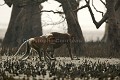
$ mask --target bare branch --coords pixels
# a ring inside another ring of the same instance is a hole
[[[98,12],[102,14],[102,18],[104,14],[102,11],[97,10],[93,3],[93,0],[92,0],[92,4],[93,8],[97,11],[95,12]]]
[[[86,4],[88,4],[88,9],[92,18],[93,22],[96,26],[97,30],[108,18],[108,12],[105,13],[102,19],[98,22],[96,21],[92,10],[89,4],[88,3],[90,3],[86,0],[85,0],[86,2]],[[115,11],[117,11],[119,9],[120,5],[119,6],[120,0],[118,0],[117,4],[115,6]]]
[[[64,12],[59,11],[47,10],[41,10],[43,11],[39,11],[35,13],[32,14],[36,14],[44,12],[51,12],[55,14],[57,13],[58,14],[64,14]]]
[[[56,14],[54,13],[63,14],[65,13],[60,11],[56,11],[50,10],[51,11],[47,10],[43,10],[39,12],[54,12],[52,13]]]
[[[104,2],[101,0],[100,1],[104,4],[102,5],[106,6],[105,2]]]
[[[43,27],[50,25],[58,25],[64,22],[65,22],[66,18],[61,18],[64,19],[59,21],[59,22],[48,23],[43,25]]]
[[[98,22],[96,21],[92,10],[90,6],[88,1],[86,0],[85,0],[86,2],[87,5],[88,3],[88,9],[92,18],[93,22],[96,26],[97,30],[108,18],[108,16],[106,12],[102,19]]]
[[[76,11],[76,12],[84,8],[88,7],[87,3],[86,5],[79,7],[81,8],[79,8],[72,11]]]
[[[85,0],[86,4],[88,4],[89,6],[90,0]]]

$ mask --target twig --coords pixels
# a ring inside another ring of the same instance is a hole
[[[65,17],[62,21],[51,23],[43,25],[43,26],[52,25],[57,25],[63,23],[66,19]]]
[[[93,8],[97,11],[95,12],[98,12],[102,14],[102,18],[104,14],[102,11],[97,10],[93,3],[93,0],[92,0],[92,4]]]
[[[56,11],[50,10],[51,11],[47,10],[43,10],[39,12],[53,12],[55,14],[56,13],[63,14],[65,13],[60,11]]]
[[[105,2],[104,2],[101,0],[100,1],[104,4],[102,5],[106,6]]]
[[[73,10],[74,11],[78,11],[84,8],[88,7],[87,3],[86,5],[80,7],[80,8]]]
[[[97,30],[108,18],[107,11],[105,14],[102,19],[98,22],[96,21],[92,10],[89,4],[90,2],[86,0],[85,0],[86,2],[87,5],[88,3],[88,9],[91,15],[93,22],[96,26]]]
[[[44,12],[51,12],[55,14],[57,13],[58,14],[64,14],[64,12],[59,11],[47,10],[43,10],[39,11],[35,13],[32,14],[36,14]]]

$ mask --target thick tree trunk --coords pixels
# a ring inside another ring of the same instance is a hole
[[[14,31],[17,31],[17,35],[16,33],[14,41],[18,41],[17,42],[18,45],[15,46],[19,46],[23,41],[28,39],[32,37],[39,36],[43,35],[42,34],[41,19],[41,14],[38,12],[42,9],[39,8],[39,4],[35,4],[33,5],[29,5],[24,7],[21,11],[17,17],[15,25]]]
[[[28,4],[26,1],[24,5],[24,0],[23,3],[18,1],[14,1],[12,2],[13,6],[12,13],[11,12],[11,17],[8,28],[2,43],[2,47],[1,54],[2,54],[9,50],[10,54],[13,50],[14,53],[20,45],[26,40],[32,37],[41,36],[42,34],[41,18],[41,14],[38,12],[42,9],[42,5],[41,7],[39,2],[35,2],[28,0]]]
[[[68,33],[73,34],[71,35],[75,36],[75,42],[74,40],[75,44],[74,42],[75,45],[74,46],[76,50],[75,50],[78,55],[82,52],[83,52],[82,49],[84,41],[85,43],[84,39],[81,28],[80,27],[77,17],[77,12],[73,12],[73,10],[77,9],[78,5],[76,1],[74,0],[61,0],[63,1],[56,0],[58,1],[62,4],[63,10],[65,14],[67,23],[68,25]]]
[[[33,3],[33,5],[31,1],[31,4],[26,5],[21,7],[14,5],[13,4],[13,8],[12,12],[11,17],[7,31],[3,40],[2,46],[5,47],[18,47],[23,41],[28,39],[32,37],[39,36],[43,35],[42,34],[41,19],[41,14],[37,11],[40,11],[42,7],[42,5],[40,9],[39,3]]]
[[[108,16],[109,14],[108,22],[106,26],[105,34],[103,38],[103,41],[107,42],[110,46],[110,53],[111,57],[114,53],[119,53],[120,51],[120,23],[119,25],[120,19],[120,14],[119,16],[120,12],[120,6],[119,8],[115,13],[115,9],[116,5],[115,7],[116,1],[117,0],[105,0],[107,1],[106,4],[107,2],[107,6]]]
[[[5,36],[3,40],[2,45],[4,47],[11,47],[15,46],[16,42],[16,41],[11,40],[13,39],[15,34],[17,33],[13,31],[16,18],[21,10],[21,8],[14,5],[13,6],[10,20],[7,31],[6,32]],[[14,41],[14,45],[13,43]]]

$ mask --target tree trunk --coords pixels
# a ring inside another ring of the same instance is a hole
[[[26,1],[24,4],[24,1],[22,2],[17,1],[13,0],[12,5],[13,3],[13,7],[11,17],[8,28],[2,43],[2,47],[1,54],[5,53],[6,51],[9,52],[10,55],[11,53],[14,54],[11,52],[15,52],[20,45],[26,40],[32,37],[41,36],[42,34],[41,18],[41,14],[39,12],[42,8],[42,6],[40,6],[40,2],[35,2],[28,0],[28,4]]]
[[[15,37],[14,41],[18,41],[17,42],[18,45],[15,46],[19,46],[23,41],[24,43],[24,40],[26,40],[32,37],[39,36],[43,35],[42,34],[41,19],[41,15],[38,11],[42,10],[39,8],[39,4],[35,4],[33,5],[29,5],[24,7],[21,11],[17,17],[15,25],[15,27],[14,31],[17,31],[17,35],[15,35]]]
[[[15,4],[14,2],[13,6],[11,17],[7,31],[3,40],[2,46],[5,47],[18,47],[23,41],[28,39],[32,37],[39,36],[43,35],[42,34],[41,19],[41,14],[37,11],[40,11],[42,9],[42,5],[40,8],[39,4],[40,6],[40,3],[33,3],[32,5],[32,1],[31,3],[24,6],[19,7],[21,6],[17,4],[18,5],[14,5]]]
[[[120,14],[119,16],[120,12],[120,6],[119,8],[115,13],[115,9],[116,5],[115,5],[117,1],[118,0],[105,0],[107,1],[106,4],[107,2],[107,6],[108,16],[109,14],[108,22],[105,29],[106,29],[105,32],[105,34],[103,38],[103,41],[107,42],[110,46],[110,53],[111,57],[114,53],[119,53],[120,51],[119,46],[120,48],[120,23],[119,25],[120,19]]]
[[[17,5],[13,5],[11,16],[10,20],[7,31],[6,32],[5,36],[3,40],[2,45],[4,47],[11,47],[15,46],[16,42],[16,41],[11,40],[13,39],[15,34],[17,33],[13,31],[16,18],[21,10],[21,8],[16,6]],[[14,44],[11,43],[15,42],[14,43]]]
[[[75,45],[74,46],[76,50],[75,50],[78,55],[82,52],[83,43],[85,42],[84,39],[81,28],[80,27],[77,17],[77,12],[73,12],[73,10],[77,9],[78,5],[76,1],[74,0],[64,0],[60,1],[62,0],[58,1],[60,0],[56,0],[62,4],[63,10],[65,14],[67,23],[68,25],[68,33],[69,33],[75,36],[76,40],[74,41],[75,43],[74,42]]]

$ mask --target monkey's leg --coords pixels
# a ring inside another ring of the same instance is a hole
[[[28,54],[26,53],[18,60],[21,60],[28,56]]]
[[[41,50],[37,50],[39,57],[40,61],[43,61],[41,57],[42,57],[42,53]]]
[[[46,52],[47,57],[51,60],[56,60],[56,58],[54,56],[54,50],[53,45],[50,45],[47,50],[47,54]]]
[[[31,49],[28,43],[27,44],[27,48],[26,46],[27,49],[25,53],[19,60],[23,60],[27,59],[30,54],[30,53],[32,49],[32,47]]]
[[[51,48],[50,53],[51,58],[55,58],[54,55],[54,50],[53,45],[49,47],[51,47],[50,50]]]
[[[55,60],[57,59],[52,57],[47,53],[46,52],[46,57],[47,57],[51,60]]]
[[[28,58],[32,52],[32,49],[30,49],[30,51],[28,55],[24,58],[21,60],[25,60],[28,59]]]

